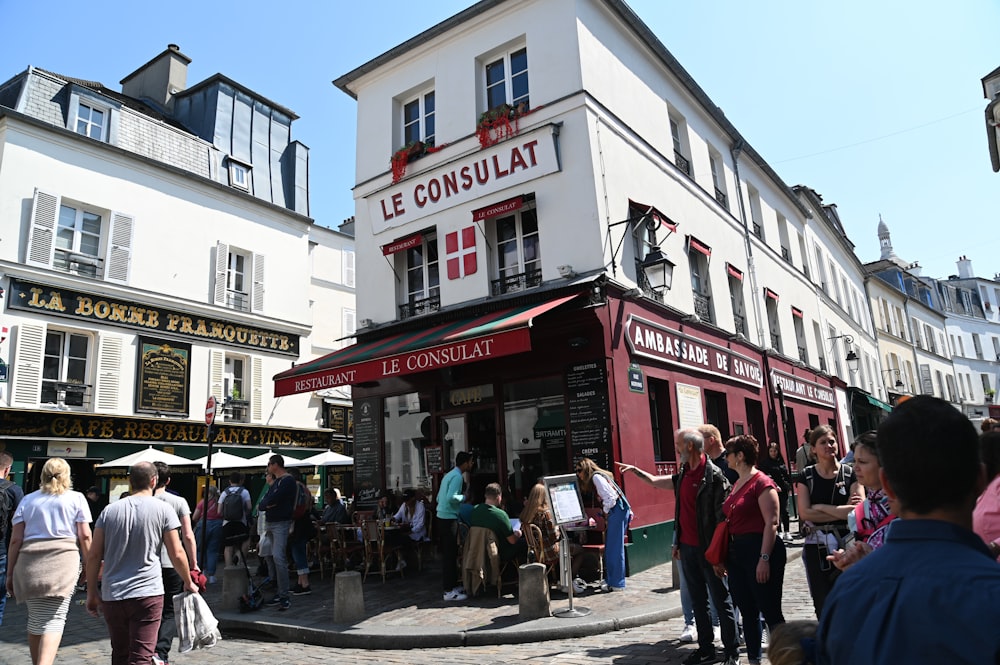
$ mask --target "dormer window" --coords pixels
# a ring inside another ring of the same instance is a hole
[[[227,159],[229,171],[229,182],[230,186],[244,190],[249,192],[249,174],[250,166],[242,162],[236,160],[231,157]]]

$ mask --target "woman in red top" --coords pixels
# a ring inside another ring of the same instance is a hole
[[[730,468],[738,471],[739,477],[723,504],[723,511],[729,523],[730,543],[726,566],[716,566],[716,574],[728,575],[730,592],[743,618],[743,625],[748,659],[751,664],[760,663],[762,658],[760,622],[756,618],[762,614],[769,630],[784,622],[781,606],[782,587],[786,555],[784,544],[777,536],[779,520],[779,503],[777,487],[771,478],[757,469],[758,444],[754,436],[740,435],[727,440],[725,456]]]

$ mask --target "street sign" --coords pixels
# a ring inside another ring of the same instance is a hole
[[[217,406],[217,402],[215,396],[210,396],[207,401],[205,415],[205,419],[206,425],[211,426],[215,421]]]

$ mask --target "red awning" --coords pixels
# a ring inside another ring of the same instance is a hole
[[[693,236],[688,236],[688,240],[689,248],[699,252],[706,256],[710,258],[711,254],[711,248],[698,240]]]
[[[629,206],[637,211],[643,216],[648,215],[652,217],[657,223],[663,226],[672,232],[677,232],[677,224],[668,217],[653,206],[637,202],[629,199]],[[635,216],[630,212],[630,217]]]
[[[534,318],[576,297],[572,294],[542,303],[515,307],[463,320],[445,323],[426,329],[402,333],[377,340],[351,346],[297,366],[273,376],[276,397],[410,374],[520,353],[531,349],[530,330]]]
[[[386,256],[410,249],[419,245],[422,243],[423,238],[421,233],[416,233],[382,246],[383,255]]]
[[[741,281],[742,281],[743,277],[743,272],[729,263],[726,263],[727,272],[731,276]]]
[[[477,209],[472,211],[473,217],[473,221],[481,221],[490,218],[508,214],[517,210],[523,206],[523,196],[520,195],[501,202]]]
[[[799,309],[793,306],[792,305],[791,309],[792,315],[798,318],[803,318],[803,312]]]
[[[765,297],[778,301],[779,297],[777,293],[770,289],[766,287],[764,289]]]

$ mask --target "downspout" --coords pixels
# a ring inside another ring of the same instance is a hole
[[[731,150],[740,220],[743,226],[744,233],[745,249],[747,260],[747,270],[751,288],[751,297],[757,328],[757,343],[759,347],[765,348],[765,339],[763,331],[761,314],[758,297],[756,273],[752,250],[752,245],[743,196],[738,161],[743,149],[743,141],[741,140],[734,144]]]

